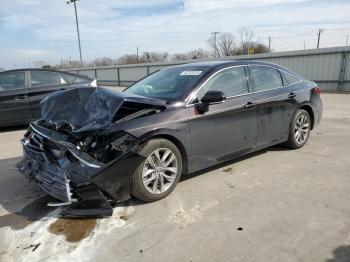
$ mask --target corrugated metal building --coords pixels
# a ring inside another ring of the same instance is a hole
[[[254,59],[279,64],[288,68],[296,72],[307,79],[315,81],[319,84],[324,91],[343,92],[350,92],[350,47],[337,47],[335,48],[326,48],[318,49],[283,52],[279,52],[264,54],[246,55],[242,56],[226,57],[210,60]],[[92,68],[77,69],[69,71],[89,76],[98,79],[100,85],[111,85],[128,86],[151,73],[163,68],[174,65],[202,61],[200,60],[188,60],[181,61],[161,63],[139,64]],[[210,59],[204,60],[209,61]]]

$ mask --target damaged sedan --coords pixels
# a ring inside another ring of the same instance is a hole
[[[223,61],[186,64],[163,69],[141,80],[122,92],[100,87],[79,88],[57,92],[46,98],[41,104],[42,118],[32,123],[21,141],[24,149],[24,157],[18,165],[19,170],[30,180],[35,181],[42,190],[58,200],[50,205],[64,206],[64,216],[111,216],[113,203],[126,200],[132,196],[147,202],[155,201],[165,197],[172,192],[182,175],[192,173],[225,161],[277,144],[284,143],[291,148],[296,149],[304,146],[308,139],[311,131],[321,119],[322,107],[319,88],[316,83],[306,80],[285,68],[274,64],[251,61]]]

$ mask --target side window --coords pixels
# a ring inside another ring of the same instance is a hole
[[[197,96],[199,100],[204,96],[206,92],[211,91],[222,91],[227,97],[245,94],[249,93],[248,92],[248,84],[246,75],[244,67],[240,66],[241,67],[234,67],[226,69],[218,73],[211,78],[209,80],[198,92]]]
[[[281,71],[280,71],[284,78],[286,82],[286,85],[291,85],[296,83],[300,81],[299,79],[295,77],[291,74]]]
[[[58,73],[61,75],[68,84],[79,83],[84,83],[89,82],[89,78],[81,76],[74,74],[66,73],[62,72]]]
[[[0,91],[5,90],[16,89],[25,87],[25,72],[21,71],[14,71],[16,72],[11,72],[0,74]]]
[[[255,91],[262,91],[276,88],[281,87],[283,86],[282,79],[280,73],[275,69],[270,67],[262,66],[250,66],[250,68],[252,75],[254,83],[254,87]]]
[[[36,70],[32,70],[34,71],[30,71],[31,79],[31,86],[34,87],[41,86],[56,85],[60,85],[65,83],[63,82],[62,82],[61,78],[58,74],[54,72],[42,71]]]

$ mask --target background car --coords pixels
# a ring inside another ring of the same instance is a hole
[[[10,126],[22,124],[26,124],[36,119],[40,118],[41,114],[39,105],[40,101],[52,92],[73,88],[84,85],[89,86],[96,85],[95,80],[88,77],[66,72],[48,70],[34,69],[19,69],[15,70],[0,72],[0,127]]]

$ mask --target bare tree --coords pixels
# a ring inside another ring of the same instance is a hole
[[[236,54],[236,49],[235,38],[233,34],[229,33],[221,33],[215,40],[215,36],[210,37],[208,40],[209,47],[210,47],[212,51],[212,55],[215,57],[226,56],[231,56]]]
[[[171,60],[175,61],[188,60],[189,58],[187,53],[176,53],[172,55]]]
[[[48,65],[46,62],[42,61],[33,61],[33,63],[34,67],[38,68],[42,68],[43,66]]]
[[[68,69],[77,68],[81,68],[81,65],[79,60],[74,60],[68,59],[70,60],[63,60],[62,59],[61,64],[57,64],[51,68],[58,69]],[[87,66],[85,65],[87,64],[83,65],[83,66]]]
[[[141,59],[137,59],[137,56],[133,54],[127,54],[122,56],[117,59],[117,64],[135,64],[141,61],[139,60]]]
[[[196,49],[188,52],[186,53],[177,53],[172,56],[171,60],[176,61],[183,60],[198,59],[202,59],[210,57],[210,52],[204,49],[200,48],[201,49]]]
[[[249,50],[250,47],[253,41],[254,35],[254,34],[253,30],[248,27],[244,27],[244,26],[240,28],[238,32],[239,34],[240,47],[239,48],[239,54],[244,54],[242,55],[248,54]]]
[[[108,57],[99,57],[101,58],[94,59],[92,63],[91,62],[91,66],[109,66],[113,65],[113,59]]]
[[[40,68],[45,69],[47,69],[51,70],[55,69],[55,67],[48,64],[45,65]]]
[[[252,49],[255,54],[260,53],[268,53],[270,52],[268,46],[262,43],[258,42],[253,42],[251,46]]]
[[[217,43],[220,56],[230,56],[235,55],[236,52],[235,39],[234,35],[230,33],[223,33],[219,35]]]
[[[210,52],[204,49],[200,48],[201,49],[196,49],[189,52],[187,54],[190,60],[191,59],[204,59],[210,57]]]
[[[145,60],[143,61],[151,63],[154,62],[161,62],[166,61],[169,55],[167,52],[144,52],[142,55],[142,60]]]
[[[209,38],[208,38],[207,42],[211,51],[213,57],[218,57],[220,56],[220,52],[218,51],[218,47],[216,35],[214,35]]]

